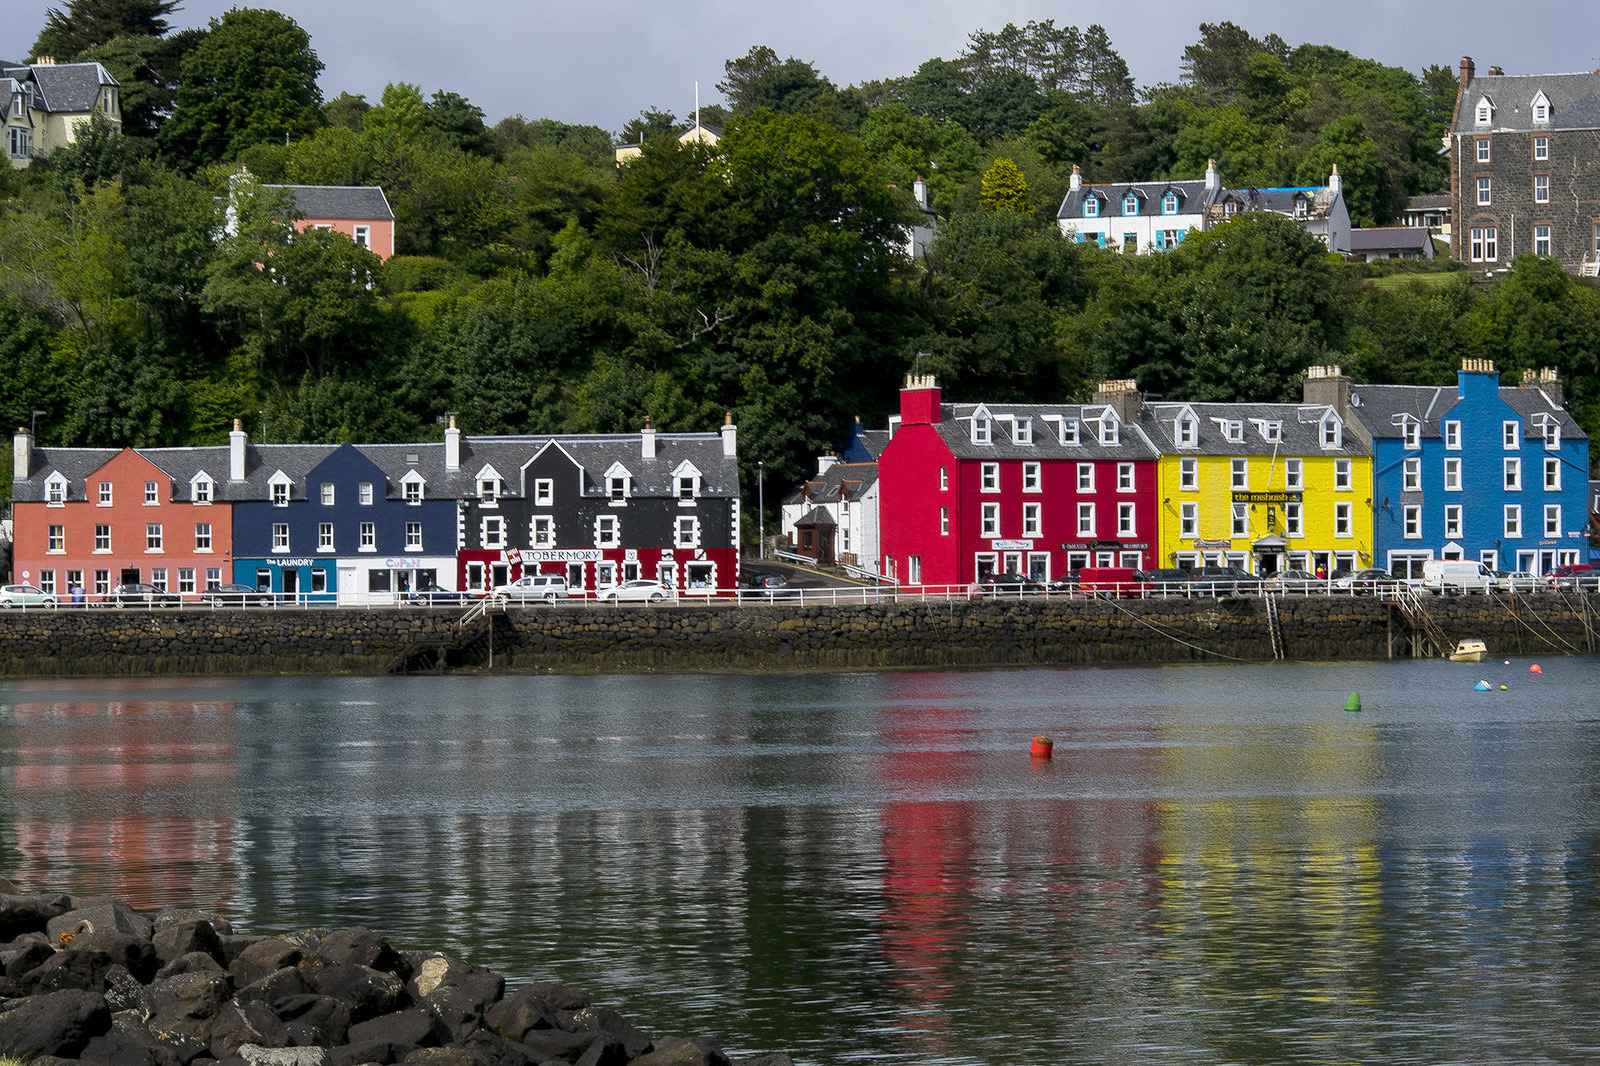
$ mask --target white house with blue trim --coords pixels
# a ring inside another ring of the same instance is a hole
[[[1222,192],[1215,160],[1208,163],[1205,179],[1085,185],[1077,165],[1073,168],[1068,191],[1058,212],[1058,224],[1067,238],[1136,254],[1176,246],[1189,231],[1204,229],[1207,208]]]

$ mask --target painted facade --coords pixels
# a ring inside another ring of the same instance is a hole
[[[1429,558],[1481,559],[1493,568],[1544,572],[1585,558],[1587,546],[1589,453],[1587,437],[1562,406],[1562,385],[1552,370],[1528,372],[1518,387],[1503,387],[1492,360],[1465,360],[1455,386],[1353,385],[1333,368],[1317,382],[1308,379],[1307,392],[1332,393],[1335,404],[1371,438],[1374,563],[1401,577],[1420,578],[1422,562]]]
[[[781,502],[780,531],[791,551],[809,557],[823,565],[846,564],[875,571],[879,557],[880,499],[877,462],[846,462],[833,455],[819,457],[817,475],[802,483]]]
[[[1067,238],[1137,254],[1176,246],[1189,232],[1204,229],[1207,207],[1222,192],[1215,161],[1209,161],[1205,179],[1088,185],[1082,182],[1078,166],[1074,166],[1067,193],[1058,211],[1058,226]]]
[[[901,391],[901,413],[878,460],[880,489],[880,573],[904,586],[966,585],[993,573],[1014,571],[1044,582],[1085,565],[1152,566],[1158,535],[1155,502],[1157,451],[1136,423],[1126,421],[1117,410],[1128,383],[1107,383],[1092,405],[943,404],[934,378],[912,376]]]
[[[1364,439],[1350,429],[1331,406],[1306,404],[1154,403],[1141,408],[1141,425],[1162,453],[1159,468],[1161,566],[1191,568],[1206,565],[1237,565],[1264,575],[1290,568],[1331,573],[1372,565],[1372,513],[1365,500],[1372,468]]]
[[[302,232],[311,229],[327,229],[347,235],[358,245],[371,251],[384,261],[395,253],[395,225],[392,210],[380,186],[351,186],[265,185],[262,187],[288,189],[293,195],[298,218],[294,222],[295,230]]]
[[[232,534],[232,509],[220,489],[227,469],[227,449],[34,449],[29,433],[19,430],[14,440],[14,574],[66,599],[76,585],[91,597],[104,595],[117,584],[143,583],[186,596],[227,581]]]

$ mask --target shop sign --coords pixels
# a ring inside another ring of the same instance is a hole
[[[1303,493],[1296,491],[1236,491],[1232,493],[1232,502],[1252,504],[1282,504],[1301,501]]]
[[[560,550],[520,549],[509,554],[514,561],[519,561],[524,564],[552,562],[597,562],[603,559],[603,552],[598,549],[570,549]]]

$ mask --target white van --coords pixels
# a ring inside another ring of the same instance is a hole
[[[565,576],[554,574],[528,574],[511,583],[494,587],[489,594],[495,604],[541,602],[552,604],[558,599],[568,598],[570,594]]]
[[[1495,587],[1496,578],[1495,573],[1480,561],[1428,559],[1424,562],[1423,569],[1422,587],[1435,594],[1474,592],[1486,593]]]

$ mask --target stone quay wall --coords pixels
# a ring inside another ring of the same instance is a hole
[[[829,606],[682,605],[517,607],[492,613],[459,635],[453,630],[462,610],[337,608],[195,611],[70,610],[11,612],[0,617],[0,675],[15,677],[385,673],[393,669],[581,673],[787,672],[866,669],[1089,665],[1274,659],[1266,602],[1257,596],[1215,599],[1102,600],[1081,598],[909,602]],[[1288,597],[1276,601],[1283,655],[1298,660],[1376,659],[1438,654],[1438,644],[1468,638],[1485,639],[1492,655],[1588,654],[1600,647],[1600,598],[1546,593],[1509,600],[1469,596],[1426,601],[1427,623],[1413,622],[1396,606],[1365,597]]]

